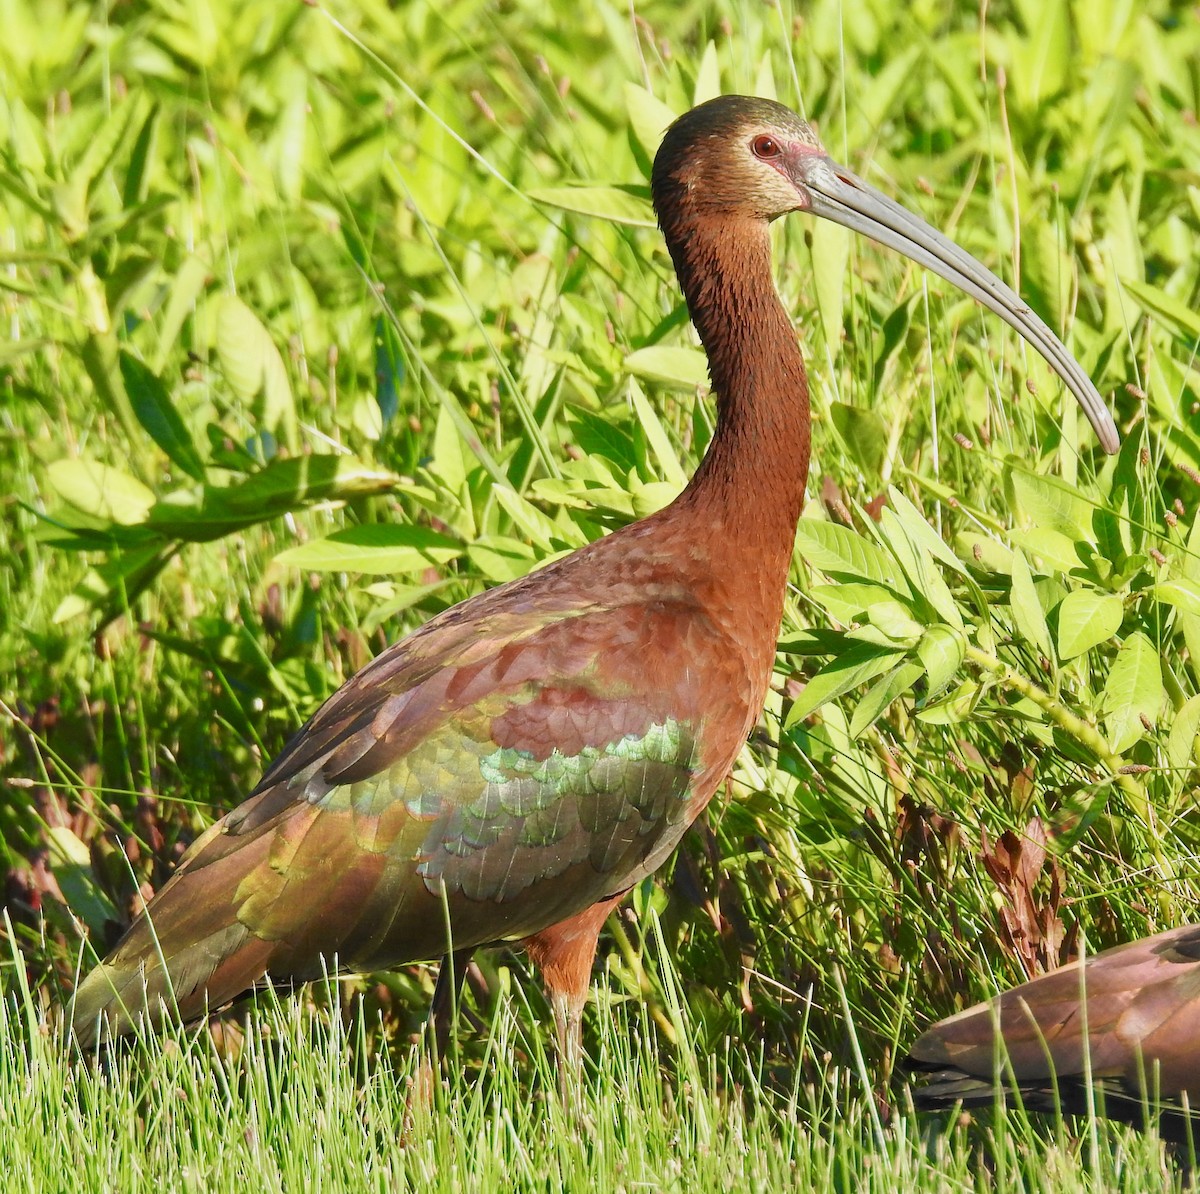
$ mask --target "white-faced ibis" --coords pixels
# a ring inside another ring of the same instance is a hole
[[[580,1019],[601,926],[620,898],[666,859],[727,774],[762,708],[775,654],[785,586],[808,470],[811,424],[805,371],[793,327],[772,283],[768,223],[787,212],[810,211],[889,245],[957,285],[1003,318],[1044,355],[1082,405],[1106,450],[1115,451],[1119,436],[1098,392],[1061,343],[1004,283],[949,240],[829,159],[806,123],[776,102],[729,96],[700,105],[672,124],[655,159],[653,201],[689,310],[707,353],[719,412],[715,436],[691,483],[672,505],[532,574],[452,607],[382,653],[325,703],[275,759],[250,797],[202,835],[124,938],[78,989],[72,1019],[82,1042],[94,1041],[102,1019],[113,1034],[127,1031],[141,1013],[197,1018],[265,979],[306,981],[336,969],[373,970],[440,956],[457,960],[434,1003],[448,1002],[469,951],[494,942],[521,942],[541,969],[565,1055],[578,1059]]]
[[[1029,1109],[1081,1113],[1096,1105],[1112,1118],[1141,1121],[1147,1110],[1166,1136],[1180,1137],[1187,1128],[1188,1108],[1200,1112],[1200,925],[1171,930],[1106,951],[1041,976],[933,1025],[914,1044],[906,1066],[925,1075],[925,1084],[913,1088],[914,1102],[921,1109],[994,1104],[999,1088],[1015,1089]],[[1103,1097],[1089,1099],[1088,1082],[1096,1085]],[[1200,1119],[1194,1119],[1191,1130],[1200,1138]]]

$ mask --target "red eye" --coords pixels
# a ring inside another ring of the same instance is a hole
[[[781,150],[776,140],[767,134],[760,134],[754,138],[751,145],[752,151],[758,158],[763,159],[775,158],[780,155]]]

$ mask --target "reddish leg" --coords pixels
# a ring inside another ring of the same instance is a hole
[[[560,1069],[560,1083],[565,1094],[580,1079],[583,1056],[581,1033],[583,1007],[586,1003],[599,933],[610,912],[621,900],[623,893],[589,907],[580,913],[525,939],[522,944],[540,970],[555,1021]]]

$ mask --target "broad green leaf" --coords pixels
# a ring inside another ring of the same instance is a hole
[[[1122,279],[1123,288],[1150,314],[1162,321],[1176,334],[1191,342],[1200,339],[1200,314],[1166,292],[1149,284],[1130,279]]]
[[[861,620],[873,606],[879,603],[897,603],[896,594],[890,589],[877,584],[846,582],[845,583],[813,586],[809,595],[823,607],[832,618],[845,625]]]
[[[759,97],[775,100],[778,96],[773,69],[772,56],[769,50],[763,54],[756,72],[752,94]]]
[[[963,630],[963,620],[955,600],[931,555],[922,545],[909,536],[893,510],[884,507],[880,519],[880,531],[891,550],[896,556],[908,577],[913,592],[925,600],[943,620],[956,629]]]
[[[663,135],[676,116],[674,110],[660,100],[644,87],[627,81],[623,89],[626,108],[634,137],[648,159],[652,161],[662,140]]]
[[[46,470],[47,480],[62,499],[75,508],[92,517],[130,526],[144,522],[155,503],[155,495],[149,488],[128,474],[108,465],[84,458],[66,458],[51,463]]]
[[[1194,671],[1200,670],[1200,615],[1182,612],[1178,613],[1178,619],[1190,660]]]
[[[1046,619],[1024,554],[1017,549],[1012,556],[1012,582],[1010,592],[1010,605],[1016,630],[1024,640],[1046,658],[1053,661],[1055,656]]]
[[[1179,579],[1164,581],[1150,586],[1148,591],[1156,600],[1174,607],[1182,612],[1193,615],[1200,615],[1200,581],[1188,578],[1177,578]]]
[[[1079,589],[1068,593],[1059,605],[1058,624],[1059,657],[1063,660],[1074,658],[1115,635],[1123,620],[1123,603],[1119,597],[1086,589]]]
[[[208,279],[208,265],[198,257],[190,254],[183,258],[169,287],[169,297],[162,317],[158,322],[158,334],[157,349],[153,359],[155,371],[162,373],[166,368],[171,352],[175,347],[186,319],[192,313]]]
[[[109,924],[118,920],[119,915],[111,900],[98,884],[89,848],[68,826],[60,825],[47,828],[45,834],[47,840],[50,865],[67,906],[88,928],[99,940]]]
[[[913,618],[906,606],[893,598],[875,602],[866,610],[869,624],[882,632],[886,639],[899,645],[910,646],[917,642],[925,630],[924,625]]]
[[[625,358],[624,368],[633,375],[655,381],[671,383],[689,390],[709,384],[707,359],[700,350],[679,346],[656,345],[633,351]]]
[[[352,457],[312,455],[273,460],[244,481],[228,487],[178,491],[160,500],[151,511],[147,524],[165,536],[193,542],[209,541],[319,502],[340,502],[389,492],[399,485],[400,478],[384,470],[370,468]]]
[[[1080,556],[1076,548],[1076,541],[1058,531],[1048,528],[1035,526],[1027,529],[1014,529],[1010,534],[1011,543],[1038,559],[1047,567],[1057,572],[1068,574],[1081,566]]]
[[[641,387],[635,380],[631,379],[629,386],[630,397],[636,416],[657,459],[664,479],[679,489],[686,485],[687,479],[676,452],[665,429]]]
[[[1056,478],[1035,474],[1016,463],[1010,463],[1004,473],[1014,508],[1027,526],[1058,531],[1073,541],[1082,540],[1095,543],[1092,527],[1094,503],[1088,500],[1075,488]]]
[[[123,186],[122,198],[124,207],[129,208],[145,202],[149,196],[150,179],[156,152],[161,110],[155,103],[150,109],[142,124],[131,152]]]
[[[469,544],[467,548],[467,555],[473,566],[488,580],[494,583],[503,583],[531,572],[535,562],[535,552],[528,543],[510,537],[497,535],[483,537]]]
[[[1137,630],[1124,641],[1111,668],[1102,699],[1106,732],[1113,750],[1120,754],[1142,738],[1147,731],[1143,717],[1153,726],[1158,716],[1163,696],[1162,673],[1157,649],[1148,637]]]
[[[880,473],[886,453],[888,437],[886,428],[877,412],[858,408],[839,402],[832,402],[829,407],[832,421],[855,463],[867,474],[876,476]]]
[[[189,432],[176,410],[166,386],[148,367],[124,349],[120,356],[120,367],[127,395],[136,417],[148,434],[176,466],[195,480],[204,481],[205,468]]]
[[[462,497],[470,464],[458,426],[449,407],[444,405],[439,408],[435,426],[432,455],[428,466],[456,496]]]
[[[917,654],[928,675],[929,697],[934,697],[949,684],[961,667],[965,654],[965,642],[962,635],[946,626],[929,627],[917,645]]]
[[[941,699],[917,711],[916,716],[917,720],[923,723],[933,725],[954,725],[968,717],[972,714],[983,690],[977,682],[968,679]]]
[[[917,507],[894,485],[888,488],[889,503],[898,519],[913,542],[922,545],[930,554],[955,571],[965,576],[967,572],[962,562],[943,539],[937,533]]]
[[[419,573],[432,566],[441,565],[462,555],[463,545],[428,528],[390,524],[371,524],[344,529],[327,537],[287,549],[275,557],[278,564],[307,570],[357,572],[379,575]]]
[[[855,708],[850,722],[849,733],[851,738],[858,738],[877,721],[882,714],[896,699],[909,690],[924,673],[923,666],[910,661],[901,664],[874,684],[867,692]]]
[[[1028,30],[1028,36],[1014,38],[1012,42],[1014,83],[1024,107],[1034,109],[1061,90],[1071,63],[1071,44],[1068,6],[1066,0],[1021,0],[1017,7]]]
[[[56,624],[90,612],[98,613],[101,626],[124,613],[159,574],[174,554],[175,546],[155,537],[150,543],[113,553],[86,573],[71,593],[60,602],[53,615],[53,620]]]
[[[1168,760],[1172,768],[1178,771],[1190,771],[1197,763],[1197,737],[1200,732],[1200,695],[1194,695],[1186,701],[1176,714],[1169,735],[1167,747]]]
[[[492,489],[498,501],[519,528],[531,542],[546,551],[556,550],[566,540],[570,546],[581,546],[585,539],[582,533],[570,534],[515,491],[497,484]]]
[[[626,189],[609,185],[587,185],[534,188],[527,193],[534,201],[569,212],[607,220],[618,224],[654,229],[657,225],[645,189]]]
[[[813,288],[830,361],[836,362],[840,354],[844,322],[844,289],[849,260],[851,235],[848,230],[827,220],[813,221],[810,231],[810,248],[813,272]]]
[[[252,404],[253,414],[260,428],[268,431],[294,451],[298,448],[295,405],[283,359],[273,339],[253,311],[235,296],[227,294],[220,299],[216,330],[217,352],[225,378],[239,398]]]
[[[721,86],[719,60],[715,43],[710,40],[706,45],[697,72],[693,100],[693,105],[698,105],[721,94]]]
[[[873,543],[848,527],[813,518],[801,518],[797,530],[797,545],[809,565],[829,575],[847,575],[895,588],[902,574],[898,564]]]
[[[1181,566],[1183,576],[1200,584],[1200,513],[1194,516],[1188,535]]]
[[[794,701],[785,721],[785,730],[808,716],[822,705],[865,683],[893,667],[898,660],[898,652],[886,650],[872,644],[862,643],[852,647],[826,665],[806,686],[801,694]]]
[[[1011,570],[1011,549],[990,536],[973,531],[964,531],[955,536],[955,543],[961,558],[978,569],[997,574],[1009,574]]]

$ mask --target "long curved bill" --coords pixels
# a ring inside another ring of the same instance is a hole
[[[897,251],[955,285],[990,309],[1022,335],[1047,361],[1077,399],[1106,453],[1116,453],[1120,443],[1118,431],[1104,401],[1087,374],[1048,326],[1004,282],[948,238],[826,156],[819,154],[805,155],[799,164],[804,193],[809,199],[808,209],[816,216],[831,220]]]

